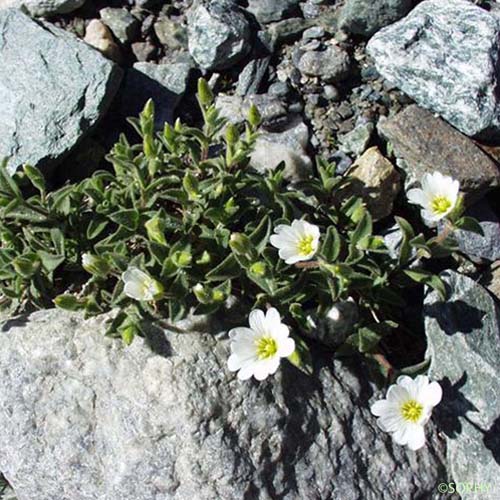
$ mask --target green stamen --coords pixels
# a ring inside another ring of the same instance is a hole
[[[256,341],[257,353],[258,358],[262,360],[263,359],[267,359],[275,355],[278,349],[277,343],[273,338],[269,337],[262,337]]]
[[[437,214],[443,214],[447,213],[450,208],[451,208],[452,204],[450,200],[444,196],[437,196],[432,200],[431,205],[433,212]]]
[[[415,400],[410,400],[402,405],[401,409],[401,413],[404,419],[410,422],[415,423],[421,418],[423,411],[423,406]]]
[[[313,236],[303,236],[299,241],[297,245],[297,249],[299,254],[303,256],[306,256],[313,252],[314,248],[313,247],[313,240],[314,240]]]

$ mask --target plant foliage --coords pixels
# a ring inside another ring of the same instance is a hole
[[[400,290],[420,282],[435,288],[443,297],[446,292],[442,281],[423,267],[426,259],[454,252],[453,241],[426,240],[423,234],[417,234],[407,220],[397,218],[403,237],[397,258],[391,257],[382,237],[375,233],[372,218],[361,198],[348,195],[350,178],[336,175],[335,165],[318,158],[316,173],[303,182],[291,184],[284,179],[282,166],[262,175],[249,168],[249,157],[258,134],[259,114],[253,106],[243,129],[227,123],[219,116],[206,81],[199,82],[198,100],[205,120],[202,130],[177,122],[172,126],[167,123],[161,132],[154,132],[154,103],[148,102],[138,119],[130,120],[141,140],[132,146],[123,135],[108,156],[113,171],[99,171],[86,180],[49,192],[38,168],[27,165],[11,178],[4,164],[0,169],[0,288],[4,305],[13,311],[49,307],[53,300],[57,306],[94,315],[117,307],[120,311],[109,327],[109,333],[121,335],[128,344],[140,332],[142,320],[178,320],[190,312],[209,315],[226,306],[231,297],[248,308],[275,306],[298,331],[312,328],[308,314],[324,315],[335,303],[351,298],[359,308],[359,321],[344,347],[368,354],[376,352],[380,339],[397,325],[394,319],[405,305]],[[274,226],[303,218],[321,228],[321,248],[313,261],[290,266],[283,262],[268,241]],[[149,302],[134,300],[125,294],[121,274],[132,265],[142,270],[163,285],[163,296]],[[307,344],[301,342],[301,353],[295,352],[292,361],[299,365],[307,356]],[[462,228],[478,229],[472,220],[459,219]],[[91,264],[82,265],[83,254],[91,254]]]

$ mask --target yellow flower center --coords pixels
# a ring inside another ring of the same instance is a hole
[[[314,251],[313,243],[314,237],[309,235],[310,236],[305,236],[301,238],[298,242],[297,247],[298,253],[303,256],[306,256],[310,254]]]
[[[401,409],[401,413],[404,419],[410,422],[415,423],[421,418],[423,411],[423,406],[415,400],[409,400],[402,405]]]
[[[274,356],[277,352],[278,348],[276,341],[271,337],[260,337],[256,342],[257,351],[257,355],[260,360],[267,359]]]
[[[439,214],[444,214],[448,212],[452,205],[452,203],[447,197],[443,196],[438,196],[433,199],[431,203],[431,207],[434,213]]]

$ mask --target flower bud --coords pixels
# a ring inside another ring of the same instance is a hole
[[[192,260],[192,254],[188,251],[176,251],[172,257],[173,262],[176,266],[181,268],[183,267],[187,267],[191,264]]]
[[[82,256],[82,266],[88,273],[102,277],[106,277],[110,270],[110,266],[106,260],[102,258],[89,253],[84,253]]]
[[[267,266],[265,262],[259,261],[251,265],[250,270],[250,272],[256,276],[260,277],[264,277],[266,274],[267,270]]]
[[[198,78],[198,97],[199,101],[202,106],[209,106],[212,104],[214,97],[212,92],[209,86],[207,81],[203,78]]]
[[[231,233],[229,244],[234,253],[238,255],[246,255],[251,245],[249,238],[245,235],[241,233]]]
[[[235,125],[231,123],[227,126],[225,135],[227,143],[231,145],[235,145],[239,138],[239,136],[238,131]]]
[[[199,283],[193,287],[193,292],[197,299],[201,304],[209,304],[211,301],[211,297],[210,295],[205,288],[201,283]]]
[[[257,108],[253,103],[250,107],[248,114],[248,121],[252,127],[256,128],[260,125],[261,121],[261,117],[260,113]]]

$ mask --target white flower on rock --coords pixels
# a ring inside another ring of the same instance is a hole
[[[459,182],[448,176],[445,176],[438,172],[424,175],[421,184],[421,189],[412,189],[408,191],[407,196],[410,203],[416,204],[422,207],[421,215],[424,220],[434,223],[442,219],[452,212],[456,205],[459,198]]]
[[[279,250],[279,256],[288,264],[293,264],[297,262],[310,260],[318,250],[320,234],[318,226],[309,223],[303,220],[294,220],[291,225],[278,225],[275,229],[275,233],[270,238],[270,243]]]
[[[371,412],[378,417],[377,424],[383,431],[391,433],[395,442],[401,445],[406,445],[412,450],[417,450],[425,444],[424,426],[431,416],[432,410],[442,399],[442,387],[436,382],[429,383],[428,376],[420,375],[413,379],[408,376],[400,376],[395,384],[388,388],[386,399],[380,400],[374,403],[371,408]]]
[[[161,283],[151,277],[146,273],[135,267],[129,267],[122,275],[122,279],[125,285],[124,288],[124,293],[129,297],[139,301],[149,301],[158,300],[163,294],[164,289]]]
[[[265,314],[260,310],[253,310],[249,316],[249,327],[240,327],[232,329],[229,333],[231,340],[231,354],[228,360],[228,367],[230,371],[238,371],[238,379],[243,380],[249,379],[252,375],[258,380],[264,380],[267,376],[276,372],[279,366],[281,358],[290,356],[295,351],[295,341],[289,337],[289,328],[282,322],[278,311],[274,308],[269,308]]]

